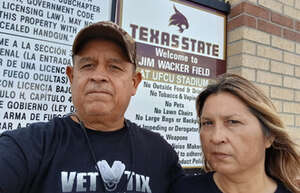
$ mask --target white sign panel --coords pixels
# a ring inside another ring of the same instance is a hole
[[[137,0],[129,0],[125,1],[122,1],[122,14],[120,24],[129,31],[138,42],[145,43],[156,46],[159,46],[203,56],[220,59],[224,59],[225,23],[225,16],[208,11],[198,5],[185,1],[161,0],[145,0],[141,1]]]
[[[225,52],[225,16],[196,4],[186,1],[160,0],[124,0],[119,2],[118,21],[123,28],[132,35],[137,42],[138,69],[143,75],[143,80],[136,95],[131,102],[127,112],[126,117],[132,120],[144,128],[160,133],[175,149],[179,156],[181,165],[186,168],[192,168],[201,167],[203,164],[198,128],[197,118],[195,107],[195,98],[208,83],[209,79],[213,78],[225,68],[224,54]]]
[[[65,73],[67,65],[72,65],[71,52],[71,46],[76,34],[80,29],[89,24],[101,20],[110,20],[112,0],[91,0],[81,1],[59,0],[45,0],[41,1],[31,0],[0,0],[0,133],[6,130],[14,129],[25,126],[29,123],[40,121],[47,121],[51,119],[55,116],[61,116],[74,110],[71,101],[69,82]]]

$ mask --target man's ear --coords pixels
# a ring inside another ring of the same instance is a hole
[[[66,73],[69,79],[71,84],[72,84],[73,78],[73,67],[71,66],[67,66],[66,71]]]
[[[139,72],[135,72],[135,74],[134,74],[132,79],[133,81],[133,91],[132,95],[133,97],[136,93],[138,86],[142,80],[142,74]]]

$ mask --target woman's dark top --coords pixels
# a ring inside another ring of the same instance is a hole
[[[222,193],[222,192],[217,186],[213,179],[213,172],[212,172],[205,174],[201,175],[189,176],[182,177],[176,185],[172,188],[172,193]],[[273,193],[292,193],[279,181],[277,181],[277,188],[275,192]]]

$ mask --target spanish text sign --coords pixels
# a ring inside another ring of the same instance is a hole
[[[4,131],[26,126],[26,124],[39,121],[47,121],[51,119],[55,116],[61,116],[69,112],[74,110],[71,101],[70,89],[68,79],[65,73],[67,65],[72,65],[71,54],[71,46],[78,31],[85,26],[100,20],[110,20],[111,14],[112,0],[88,0],[84,1],[56,0],[0,0],[0,134]]]
[[[224,59],[225,55],[225,30],[226,16],[189,1],[169,0],[125,0],[119,1],[118,8],[118,22],[137,42],[137,59],[138,69],[143,75],[143,80],[136,95],[131,102],[126,115],[129,119],[133,120],[143,127],[158,132],[174,147],[178,154],[183,167],[188,168],[200,167],[203,165],[200,147],[198,124],[196,116],[195,103],[196,97],[207,84],[209,80],[224,72],[226,68]]]

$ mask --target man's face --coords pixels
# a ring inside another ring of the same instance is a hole
[[[121,48],[115,42],[99,39],[94,39],[85,44],[76,56],[74,56],[74,67],[67,67],[67,74],[71,82],[72,98],[74,105],[79,116],[83,119],[97,118],[109,121],[117,121],[123,118],[131,97],[131,96],[135,95],[138,85],[141,80],[141,74],[135,72],[133,64],[131,64]]]

